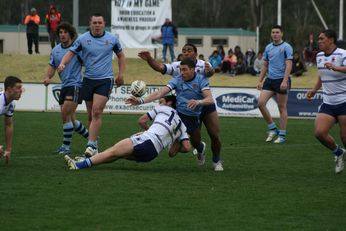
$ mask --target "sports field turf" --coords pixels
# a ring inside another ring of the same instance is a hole
[[[16,112],[13,156],[9,166],[5,166],[3,159],[0,160],[0,230],[166,230],[338,230],[346,230],[346,171],[338,175],[334,174],[334,162],[331,153],[318,143],[313,136],[313,120],[304,120],[290,119],[288,123],[288,140],[286,144],[280,145],[264,142],[266,126],[262,118],[221,118],[222,155],[225,171],[216,173],[211,169],[211,153],[208,145],[207,161],[205,166],[197,167],[192,153],[182,154],[170,159],[165,151],[151,163],[142,164],[121,160],[105,165],[78,171],[68,171],[63,158],[52,153],[61,143],[61,125],[59,113]],[[113,115],[105,114],[99,146],[103,149],[139,130],[136,122],[139,115]],[[85,148],[85,141],[75,133],[72,143],[73,153],[81,153]],[[86,114],[77,114],[82,121],[86,121]],[[208,136],[203,132],[204,140],[209,144]],[[336,136],[339,130],[335,129],[331,132]],[[0,131],[4,130],[1,122]]]

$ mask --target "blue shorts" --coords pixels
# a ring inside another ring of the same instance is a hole
[[[154,145],[151,140],[146,137],[139,135],[134,135],[129,138],[132,140],[134,146],[133,149],[133,154],[135,157],[137,162],[148,162],[154,159],[158,156],[158,154]]]
[[[339,104],[335,105],[332,105],[324,103],[322,103],[319,107],[318,113],[322,113],[327,114],[333,117],[337,120],[337,117],[341,115],[346,115],[346,102],[344,103]]]
[[[181,119],[185,125],[187,129],[187,133],[190,135],[197,129],[199,129],[200,122],[199,117],[193,116],[189,116],[178,112],[178,114]]]
[[[263,85],[262,89],[272,91],[279,94],[288,94],[289,91],[291,87],[291,78],[289,78],[288,83],[288,89],[286,90],[282,90],[281,91],[280,86],[283,80],[283,78],[281,79],[274,79],[266,78],[263,84]]]
[[[74,86],[66,86],[68,87],[64,87],[60,90],[59,101],[59,105],[63,105],[64,103],[64,101],[71,101],[75,103],[80,104],[82,103],[82,100],[80,92],[80,87]]]
[[[200,115],[200,119],[203,120],[204,117],[210,113],[214,112],[215,110],[216,112],[216,107],[214,102],[213,104],[205,106],[202,107],[202,110]]]
[[[109,78],[96,80],[92,79],[84,78],[83,80],[81,92],[81,98],[86,101],[92,101],[93,99],[93,94],[96,94],[104,96],[108,98],[109,98],[110,95],[114,84],[114,80],[113,78]]]

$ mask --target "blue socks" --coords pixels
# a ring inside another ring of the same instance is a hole
[[[333,150],[333,154],[336,154],[334,155],[339,156],[343,154],[343,150],[341,149],[339,145],[338,144],[335,150]]]
[[[86,158],[86,159],[75,163],[78,169],[89,168],[92,166],[92,162],[91,162],[90,158]]]

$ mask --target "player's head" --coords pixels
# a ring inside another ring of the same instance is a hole
[[[187,58],[189,58],[195,60],[197,59],[197,49],[195,45],[188,43],[184,45],[182,49],[182,54],[184,59]]]
[[[169,106],[175,109],[176,107],[176,96],[174,95],[167,95],[165,96],[161,98],[160,97],[159,103],[165,105]]]
[[[64,42],[64,40],[68,40],[70,38],[72,41],[77,38],[77,33],[75,29],[70,23],[66,22],[61,22],[57,28],[57,32],[56,32],[59,37],[59,40],[62,42]]]
[[[89,24],[91,32],[94,36],[99,36],[103,35],[105,26],[105,21],[103,15],[99,13],[95,13],[91,16]]]
[[[17,77],[13,76],[9,76],[5,78],[4,84],[6,95],[10,97],[10,99],[14,100],[18,100],[20,97],[22,93],[22,80]]]
[[[337,38],[336,32],[334,30],[328,29],[326,30],[324,30],[319,34],[318,39],[319,48],[321,51],[325,51],[331,47],[332,47],[336,46]]]
[[[281,42],[283,35],[283,31],[281,26],[279,25],[274,25],[271,30],[271,37],[274,43],[278,43]]]
[[[184,81],[187,81],[193,79],[194,75],[195,75],[195,71],[196,63],[193,59],[189,58],[184,58],[180,63],[180,72],[182,77]]]

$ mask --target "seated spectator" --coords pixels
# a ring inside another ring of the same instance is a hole
[[[254,62],[253,71],[251,74],[253,75],[257,75],[257,77],[260,73],[263,65],[263,52],[261,51],[259,51],[256,58]]]
[[[203,54],[199,54],[198,59],[205,61],[204,55]]]
[[[209,61],[215,71],[216,72],[220,72],[221,70],[222,59],[220,55],[217,50],[214,50],[212,54],[209,58]]]
[[[216,50],[218,51],[219,55],[220,55],[222,60],[223,60],[225,56],[225,52],[223,46],[222,45],[218,45]]]
[[[245,73],[246,69],[246,64],[242,57],[238,57],[237,60],[236,66],[235,67],[236,71],[236,75],[240,75]]]
[[[298,77],[302,75],[306,70],[304,63],[301,61],[300,57],[300,53],[297,51],[295,51],[293,55],[292,66],[291,74],[296,77]]]
[[[254,70],[253,71],[254,62],[256,58],[256,54],[253,50],[253,49],[249,48],[245,54],[245,60],[244,60],[246,64],[246,73],[248,73],[252,74]]]
[[[178,53],[177,60],[178,61],[182,61],[183,57],[183,54],[181,52],[179,55]]]
[[[314,39],[314,37],[313,33],[310,33],[309,36],[308,42],[307,42],[303,51],[304,55],[304,57],[305,61],[308,66],[312,66],[316,61],[316,54],[317,54],[319,49],[318,44]]]
[[[236,45],[238,46],[235,46],[234,50],[234,54],[235,54],[237,58],[242,58],[242,60],[245,60],[245,56],[242,52],[240,46]]]
[[[221,69],[223,73],[228,73],[232,76],[236,75],[235,74],[235,67],[237,62],[237,58],[233,52],[233,50],[231,49],[229,49],[227,57],[226,55],[223,60],[221,65]]]

